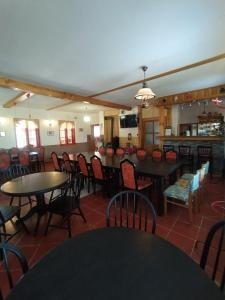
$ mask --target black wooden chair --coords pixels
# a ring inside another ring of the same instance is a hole
[[[149,199],[144,195],[139,192],[135,191],[131,191],[123,191],[114,196],[110,201],[106,210],[106,221],[107,227],[124,227],[136,229],[145,231],[149,231],[154,235],[156,228],[156,213],[153,205]]]
[[[11,180],[21,176],[28,175],[30,172],[28,168],[28,167],[21,165],[11,165],[7,170],[6,178],[9,180]],[[21,199],[22,199],[19,195],[18,199],[18,203],[19,207],[26,206],[24,205],[30,204],[31,207],[32,205],[32,200],[30,196],[26,197],[28,198],[28,201],[24,203],[22,203]],[[12,196],[10,201],[10,205],[12,205],[15,198],[16,197]]]
[[[191,152],[191,146],[185,145],[179,145],[178,149],[179,149],[178,155],[179,153],[179,158],[184,160],[182,168],[182,173],[184,172],[183,167],[187,167],[189,171],[189,172],[193,172],[194,168],[194,157],[192,153]]]
[[[20,224],[22,228],[24,228],[26,232],[29,232],[26,226],[20,217],[20,207],[18,206],[0,205],[0,241],[1,241],[3,236],[4,240],[8,241],[21,231],[21,228],[20,228],[13,233],[7,233],[6,229],[6,225],[5,224],[9,221],[13,221],[11,220],[15,217],[17,217],[19,225]]]
[[[163,150],[165,154],[167,151],[174,151],[175,149],[174,150],[174,145],[165,145],[167,144],[163,145]]]
[[[0,243],[0,254],[1,258],[3,261],[3,268],[7,275],[10,289],[11,289],[14,287],[12,275],[10,270],[8,253],[12,253],[16,257],[20,264],[23,274],[24,274],[29,270],[28,265],[26,257],[23,254],[17,247],[11,244],[5,242],[1,242],[3,243]],[[0,298],[1,300],[1,295]]]
[[[224,248],[225,240],[225,220],[222,220],[212,226],[207,235],[202,254],[200,262],[200,266],[203,270],[204,269],[206,268],[209,256],[211,261],[213,256],[209,255],[211,249],[213,248],[213,253],[215,254],[214,261],[214,265],[212,270],[211,279],[216,282],[216,277],[219,271],[223,272],[222,273],[222,278],[220,283],[219,284],[220,289],[224,291],[225,279],[225,264],[224,260],[225,254],[225,246]]]
[[[50,227],[55,227],[64,229],[68,229],[69,237],[70,239],[71,237],[71,216],[73,215],[77,215],[81,216],[84,222],[86,223],[86,220],[84,215],[80,207],[80,196],[81,188],[83,185],[83,178],[82,174],[77,174],[76,176],[67,183],[64,189],[63,194],[61,194],[52,199],[48,206],[49,217],[48,220],[45,232],[46,236],[49,228]],[[60,225],[52,224],[51,223],[52,217],[54,214],[62,216],[62,221]],[[63,226],[66,221],[67,223],[67,227]]]

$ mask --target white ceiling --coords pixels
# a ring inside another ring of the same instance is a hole
[[[0,75],[60,89],[83,95],[91,95],[124,84],[141,79],[143,75],[139,67],[147,64],[150,68],[147,76],[153,75],[199,61],[225,52],[225,0],[219,0],[163,0],[97,0],[93,1],[87,0],[41,0],[37,1],[19,0],[0,1]],[[225,83],[225,59],[220,61],[149,82],[149,84],[158,97],[171,94]],[[132,99],[139,86],[134,86],[116,92],[104,95],[100,98],[133,106],[136,101]],[[39,108],[45,108],[63,103],[60,99],[38,96],[34,96],[31,100],[31,106]],[[60,110],[83,110],[84,103],[66,106]],[[0,99],[6,98],[5,92],[0,88]],[[95,106],[87,105],[93,111],[102,109]]]

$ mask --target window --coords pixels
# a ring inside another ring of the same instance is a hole
[[[16,119],[14,119],[15,125],[16,139],[17,143],[17,147],[22,148],[26,146],[32,145],[32,146],[36,147],[40,146],[40,139],[39,122],[40,121],[36,120]]]
[[[146,121],[144,124],[145,128],[145,143],[146,145],[150,145],[155,144],[155,145],[159,144],[159,121],[155,120],[151,120],[153,121]]]
[[[100,137],[100,125],[93,125],[93,134],[95,138]]]
[[[60,130],[59,135],[60,133],[60,144],[62,145],[75,144],[75,129],[74,122],[70,121],[59,121],[59,126]]]

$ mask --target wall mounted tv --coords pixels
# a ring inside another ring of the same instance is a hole
[[[137,114],[132,114],[128,115],[124,115],[120,116],[120,128],[133,128],[138,127],[138,118]]]

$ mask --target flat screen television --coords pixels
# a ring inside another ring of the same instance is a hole
[[[136,114],[133,114],[129,115],[124,115],[120,116],[120,128],[133,128],[138,127],[138,116]]]

